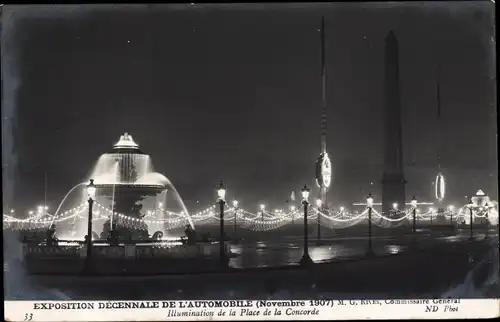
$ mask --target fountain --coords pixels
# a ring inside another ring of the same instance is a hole
[[[128,133],[124,133],[113,147],[112,151],[101,156],[95,166],[90,177],[95,179],[97,191],[97,197],[104,197],[111,200],[113,211],[137,219],[141,219],[146,215],[141,213],[142,206],[141,201],[147,197],[156,197],[164,193],[167,189],[171,189],[175,194],[187,217],[188,223],[195,228],[184,205],[170,181],[164,175],[154,172],[150,157],[141,151],[138,145]],[[116,224],[116,218],[111,218],[103,224],[103,235],[107,236],[112,227],[120,239],[142,240],[149,239],[148,226],[142,221],[133,229],[122,226]]]

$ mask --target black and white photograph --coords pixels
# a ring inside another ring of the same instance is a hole
[[[424,2],[87,4],[73,5],[1,5],[1,66],[4,301],[51,301],[81,303],[92,301],[284,301],[302,300],[312,307],[321,301],[366,300],[386,305],[431,299],[442,304],[441,313],[459,311],[460,300],[500,298],[497,132],[495,6],[493,1]],[[192,314],[190,319],[339,319],[293,308],[267,318],[244,308],[235,317]],[[30,308],[9,319],[31,321],[43,318]],[[63,310],[55,319],[70,321],[95,319]],[[152,320],[188,318],[174,310],[166,310]]]

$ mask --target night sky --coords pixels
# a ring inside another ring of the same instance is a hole
[[[334,169],[333,182],[328,199],[334,203],[362,201],[370,191],[379,197],[383,165],[384,96],[384,39],[391,28],[399,39],[405,169],[408,196],[415,194],[420,200],[431,199],[431,184],[437,172],[437,150],[439,146],[436,111],[436,64],[441,63],[442,125],[442,169],[447,179],[449,202],[466,203],[466,198],[481,188],[497,200],[496,99],[494,4],[486,1],[472,4],[449,2],[424,6],[398,4],[392,7],[373,4],[301,5],[188,5],[112,6],[4,6],[2,16],[2,91],[4,178],[15,172],[14,205],[19,208],[31,207],[44,199],[44,171],[48,172],[48,200],[54,208],[72,186],[86,178],[100,155],[109,151],[124,131],[130,133],[146,153],[150,154],[156,171],[163,173],[173,182],[189,206],[200,199],[200,209],[215,200],[215,185],[222,179],[227,184],[229,197],[238,196],[243,207],[257,210],[257,201],[279,206],[305,183],[313,185],[314,163],[320,152],[320,117],[321,97],[319,20],[325,15],[326,36],[328,127],[328,149]]]

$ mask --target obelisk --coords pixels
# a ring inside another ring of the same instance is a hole
[[[405,206],[405,186],[406,182],[404,178],[403,165],[402,131],[401,116],[400,86],[399,71],[399,47],[398,40],[391,30],[385,40],[385,78],[384,82],[385,88],[385,117],[384,162],[384,169],[382,183],[382,210],[385,215],[393,213],[393,205],[397,205],[398,209],[402,210]]]

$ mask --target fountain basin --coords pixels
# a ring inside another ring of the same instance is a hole
[[[141,275],[183,273],[193,273],[213,270],[220,267],[219,244],[211,243],[200,243],[192,245],[182,245],[170,247],[163,247],[153,243],[143,244],[111,246],[93,246],[90,263],[92,275]],[[23,243],[21,247],[22,254],[21,259],[28,275],[81,275],[86,259],[86,246],[79,245],[69,246],[50,246],[33,243]],[[226,267],[231,256],[228,245],[225,245],[226,256],[225,261]]]

